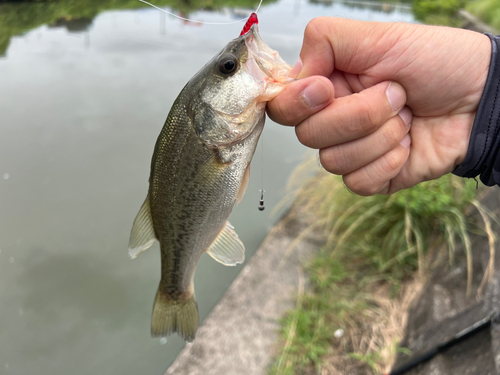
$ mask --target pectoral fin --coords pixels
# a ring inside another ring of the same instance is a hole
[[[129,256],[133,259],[137,257],[142,252],[151,246],[157,239],[154,230],[150,207],[149,195],[148,195],[134,221],[129,242]]]
[[[207,252],[211,256],[217,261],[228,266],[234,266],[239,263],[243,263],[245,256],[245,249],[243,244],[234,230],[234,228],[228,221],[225,227],[213,243]]]

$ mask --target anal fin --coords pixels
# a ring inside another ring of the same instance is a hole
[[[129,242],[129,256],[133,259],[137,257],[142,252],[151,246],[157,239],[154,230],[150,207],[149,193],[134,221]]]
[[[207,251],[207,253],[217,261],[228,266],[235,266],[236,264],[243,263],[245,256],[245,249],[243,244],[239,238],[232,225],[228,222],[226,222],[226,226],[220,233]]]

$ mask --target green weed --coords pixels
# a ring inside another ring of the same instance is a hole
[[[319,373],[328,367],[328,374],[357,373],[379,373],[389,368],[397,353],[405,350],[396,346],[406,324],[405,312],[421,286],[421,282],[413,282],[418,275],[424,275],[429,266],[429,253],[437,254],[442,251],[452,262],[460,243],[464,249],[468,265],[468,279],[467,294],[471,294],[472,272],[472,259],[469,231],[474,230],[487,233],[490,243],[491,260],[493,259],[495,239],[490,223],[493,217],[477,200],[476,182],[447,175],[438,180],[426,182],[389,196],[360,197],[347,190],[340,178],[323,171],[299,189],[295,200],[296,214],[303,216],[309,214],[314,218],[313,224],[296,237],[301,240],[311,231],[324,230],[325,245],[305,268],[310,280],[310,290],[300,293],[300,303],[283,318],[281,335],[286,342],[271,370],[270,374],[294,374]],[[483,222],[481,226],[471,223],[466,214],[472,207],[480,211]],[[304,164],[294,175],[296,181],[303,181],[312,164]],[[494,272],[492,260],[484,276],[480,290]],[[342,337],[334,337],[333,333],[340,328],[346,334]],[[292,251],[299,240],[295,240],[287,251]]]
[[[414,0],[412,4],[413,12],[417,19],[427,24],[442,25],[457,27],[460,25],[461,21],[455,16],[460,9],[464,8],[468,1],[466,0]]]
[[[474,1],[469,1],[466,7],[468,11],[476,16],[486,23],[490,25],[500,31],[500,0],[476,0]]]
[[[431,181],[420,184],[411,189],[404,190],[390,196],[377,195],[370,197],[360,197],[349,192],[338,177],[324,173],[308,186],[302,189],[298,196],[298,204],[304,204],[310,207],[318,218],[325,221],[324,229],[327,236],[325,251],[332,257],[339,257],[344,261],[355,262],[358,269],[366,269],[379,278],[396,283],[413,274],[416,270],[424,268],[425,254],[429,248],[436,248],[445,245],[448,251],[452,260],[459,240],[465,245],[466,257],[471,258],[470,242],[467,230],[468,224],[464,212],[476,198],[476,183],[447,175],[438,180]],[[469,281],[472,281],[471,266],[469,272]]]

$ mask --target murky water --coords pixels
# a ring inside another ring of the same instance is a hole
[[[152,339],[149,334],[151,308],[159,279],[159,251],[156,245],[133,261],[128,258],[127,245],[132,222],[147,192],[150,161],[155,141],[173,101],[189,78],[231,39],[239,34],[242,24],[222,26],[190,25],[148,7],[135,10],[107,11],[88,19],[63,19],[25,31],[25,35],[12,37],[0,63],[0,374],[64,374],[162,374],[185,343],[176,336],[165,339]],[[264,179],[266,211],[257,211],[261,178],[262,150],[259,145],[252,167],[252,178],[245,199],[233,212],[231,220],[247,248],[247,260],[256,249],[276,219],[269,214],[282,196],[287,178],[306,150],[295,138],[293,129],[281,127],[268,121],[264,133]],[[305,26],[311,18],[322,15],[338,16],[364,20],[414,22],[408,6],[392,6],[369,2],[306,2],[299,0],[284,0],[262,7],[259,13],[261,37],[292,65],[297,59]],[[242,267],[225,267],[204,255],[195,274],[196,293],[202,318],[208,314]],[[190,13],[191,18],[211,22],[228,22],[238,18],[234,11],[226,10],[219,13],[202,11]],[[20,24],[27,21],[18,13]]]

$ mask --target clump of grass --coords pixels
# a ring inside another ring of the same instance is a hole
[[[468,1],[469,0],[414,0],[412,3],[413,13],[417,19],[427,24],[442,25],[457,27],[463,22],[456,17],[457,13],[460,9],[464,8]]]
[[[406,323],[408,306],[424,285],[420,279],[402,283],[395,295],[388,284],[371,281],[352,264],[333,258],[326,251],[322,251],[306,269],[310,277],[312,288],[311,292],[300,292],[296,307],[283,318],[281,333],[285,343],[270,373],[275,374],[368,374],[372,373],[377,374],[388,370],[398,352],[408,352],[397,345],[403,334]],[[336,338],[334,333],[342,329],[343,335]]]
[[[466,7],[468,11],[481,19],[481,20],[490,25],[500,31],[500,0],[475,0],[473,1],[469,1]]]
[[[282,323],[282,335],[286,343],[271,370],[271,374],[297,374],[320,373],[334,374],[378,373],[389,369],[397,353],[403,350],[397,346],[406,325],[406,312],[411,301],[421,288],[423,277],[430,264],[431,254],[435,258],[437,252],[444,252],[452,262],[460,242],[465,250],[468,266],[467,294],[471,294],[472,274],[472,254],[468,232],[471,226],[466,214],[473,206],[478,209],[484,222],[483,228],[489,237],[491,260],[483,279],[480,290],[493,273],[494,237],[490,223],[492,216],[477,200],[476,182],[447,175],[438,180],[427,182],[389,196],[360,197],[350,192],[338,177],[322,171],[298,190],[295,203],[295,214],[303,216],[309,213],[314,219],[313,224],[296,238],[302,239],[309,230],[324,230],[325,244],[316,256],[305,268],[310,280],[310,291],[300,293],[297,306],[284,317]],[[310,171],[311,163],[302,165],[294,177],[295,181],[304,181],[303,172]],[[340,328],[346,333],[339,339],[333,333]],[[294,241],[288,250],[292,251],[298,241]]]
[[[470,240],[468,234],[465,212],[476,199],[477,194],[475,181],[461,179],[449,174],[437,180],[422,183],[410,189],[400,191],[390,196],[378,195],[367,197],[360,197],[347,190],[339,177],[321,171],[313,182],[302,188],[297,195],[297,205],[303,206],[322,221],[327,240],[325,248],[332,258],[348,256],[350,261],[355,261],[358,267],[368,270],[379,278],[397,285],[402,280],[419,269],[423,271],[425,267],[425,254],[430,249],[435,249],[444,245],[448,250],[450,259],[454,258],[457,240],[464,244],[467,257],[471,259]],[[468,275],[469,287],[472,280],[472,267],[469,267]]]
[[[500,0],[413,0],[412,6],[415,17],[420,21],[427,24],[457,27],[463,27],[464,21],[458,15],[459,10],[465,9],[495,29],[500,30]]]

